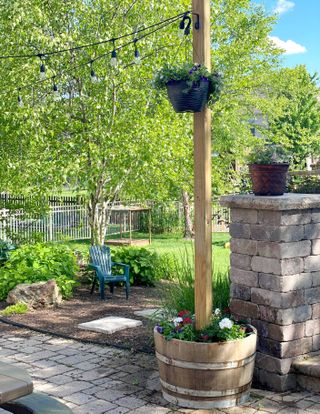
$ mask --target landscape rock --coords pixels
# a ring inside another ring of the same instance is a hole
[[[37,309],[38,308],[45,308],[60,304],[62,301],[62,297],[58,287],[55,280],[50,280],[46,282],[41,282],[30,284],[25,284],[27,283],[17,285],[14,289],[10,291],[6,300],[8,304],[25,303],[31,308]]]

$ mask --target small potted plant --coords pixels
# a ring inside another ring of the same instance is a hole
[[[209,100],[216,100],[220,94],[221,86],[221,76],[214,72],[210,73],[204,65],[198,64],[184,64],[180,66],[171,66],[167,64],[161,70],[156,73],[153,83],[154,87],[159,90],[166,89],[168,94],[169,99],[173,106],[176,112],[180,113],[185,112],[201,112]]]
[[[194,316],[187,310],[180,311],[175,317],[163,319],[155,326],[154,333],[155,345],[163,396],[168,401],[183,407],[204,409],[223,408],[233,407],[246,401],[249,397],[250,390],[254,367],[257,337],[256,329],[250,325],[235,322],[229,315],[216,308],[212,316],[211,325],[200,331],[195,330]]]
[[[289,167],[290,157],[287,151],[282,146],[271,143],[256,148],[250,158],[249,169],[252,181],[253,191],[255,195],[266,196],[268,195],[275,196],[283,195],[286,189],[286,180],[287,172]]]

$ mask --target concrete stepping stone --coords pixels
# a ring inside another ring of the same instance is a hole
[[[141,317],[143,317],[149,319],[157,319],[162,317],[163,313],[163,309],[159,308],[148,308],[146,309],[145,309],[137,311],[134,312],[134,315]]]
[[[107,334],[111,334],[125,329],[137,327],[142,325],[142,321],[126,318],[114,316],[111,316],[96,320],[88,322],[79,324],[77,328],[99,332]]]

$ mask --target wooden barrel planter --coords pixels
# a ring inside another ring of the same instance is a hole
[[[247,330],[249,334],[246,338],[232,341],[213,343],[205,343],[191,342],[174,339],[167,341],[163,335],[154,330],[155,345],[163,396],[166,400],[177,405],[188,408],[208,409],[217,408],[229,408],[246,402],[249,396],[253,373],[256,348],[257,334],[255,327],[248,325]]]

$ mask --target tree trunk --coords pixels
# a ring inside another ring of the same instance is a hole
[[[184,238],[193,238],[194,236],[193,224],[191,219],[190,208],[190,201],[188,192],[184,190],[182,190],[183,212],[184,210]]]

